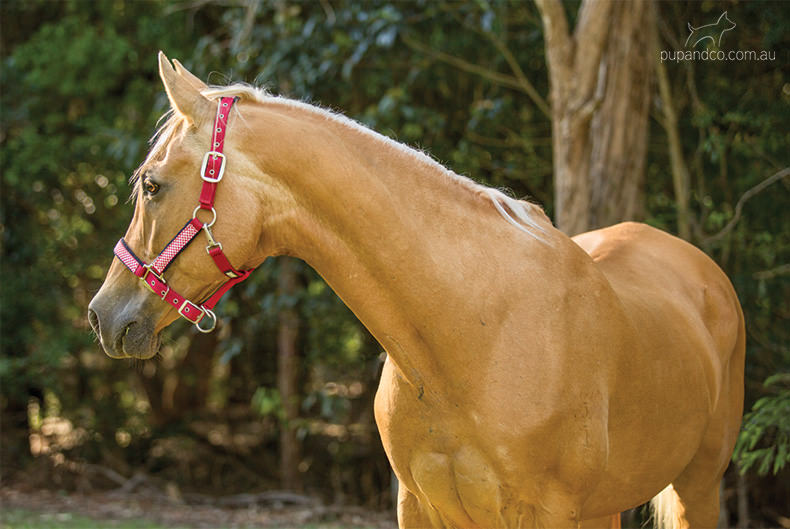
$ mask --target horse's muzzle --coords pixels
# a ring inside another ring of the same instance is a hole
[[[109,307],[105,297],[100,291],[89,304],[88,313],[89,323],[96,334],[106,354],[112,358],[130,358],[147,359],[153,357],[158,351],[160,343],[158,335],[154,335],[154,326],[149,318],[143,315],[141,311],[132,309],[129,303],[119,308],[115,306]]]

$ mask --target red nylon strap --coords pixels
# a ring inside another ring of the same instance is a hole
[[[243,281],[248,278],[252,271],[253,270],[241,271],[241,275],[224,283],[224,284],[200,305],[208,309],[212,309],[225,293],[230,290],[233,286]]]
[[[238,270],[233,267],[228,259],[225,255],[220,245],[207,247],[208,254],[214,261],[219,270],[229,278],[234,279],[245,273]]]
[[[231,279],[225,283],[202,304],[211,310],[214,306],[227,291],[233,286],[243,281],[249,277],[253,270],[238,270],[233,267],[222,250],[221,245],[211,247],[207,247],[208,252],[221,272]]]
[[[221,179],[224,171],[225,158],[223,152],[229,114],[236,99],[232,97],[224,97],[219,100],[213,131],[211,147],[204,157],[204,166],[201,173],[201,177],[204,181],[199,200],[200,208],[209,210],[213,207],[217,185]]]
[[[124,240],[120,239],[114,249],[114,253],[125,266],[136,276],[140,278],[149,289],[166,302],[177,309],[182,316],[191,322],[196,324],[205,316],[205,311],[198,305],[188,300],[183,296],[169,287],[163,278],[162,278],[141,260],[129,249]]]
[[[151,263],[152,270],[161,275],[178,254],[186,247],[199,232],[204,224],[196,218],[192,218],[165,247],[162,251]]]
[[[113,251],[114,255],[137,277],[141,277],[144,273],[143,264],[128,248],[125,243],[124,239],[120,239],[116,244]]]

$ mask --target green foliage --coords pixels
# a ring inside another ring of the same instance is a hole
[[[253,395],[251,403],[254,410],[260,415],[264,417],[272,415],[281,420],[284,419],[284,413],[281,396],[278,390],[274,388],[267,388],[262,386],[257,389]]]
[[[94,459],[102,439],[113,439],[118,428],[141,431],[129,423],[139,422],[139,411],[113,396],[129,393],[128,364],[107,364],[95,346],[86,321],[86,304],[99,286],[111,258],[111,241],[123,233],[131,212],[126,179],[145,153],[147,139],[167,100],[151,88],[156,77],[154,57],[158,46],[170,41],[167,23],[161,19],[161,3],[2,2],[2,65],[0,157],[3,165],[0,222],[3,273],[10,279],[0,283],[2,329],[0,367],[3,412],[24,413],[30,399],[39,399],[45,389],[55,393],[68,417],[91,433],[83,447]]]
[[[775,394],[759,398],[753,406],[751,411],[744,416],[743,430],[737,442],[733,459],[737,461],[741,472],[744,473],[754,466],[758,474],[762,476],[770,472],[777,474],[790,460],[790,373],[781,373],[770,377],[765,381],[764,386],[770,390],[775,390]]]

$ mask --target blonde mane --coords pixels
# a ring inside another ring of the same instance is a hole
[[[320,116],[329,121],[340,125],[355,133],[364,135],[382,143],[395,152],[443,176],[452,182],[478,194],[486,196],[494,206],[497,212],[510,224],[541,242],[547,242],[541,235],[547,233],[540,220],[548,221],[538,206],[514,199],[497,190],[479,184],[446,168],[423,151],[408,146],[377,132],[342,114],[301,101],[269,94],[265,89],[242,83],[235,83],[227,86],[211,86],[200,92],[211,101],[224,97],[237,97],[244,101],[277,105],[296,109]],[[151,148],[142,165],[132,174],[131,181],[134,188],[133,197],[137,195],[136,191],[140,184],[141,177],[149,164],[161,158],[168,144],[176,134],[187,122],[185,117],[172,109],[160,118],[161,124],[150,140]]]

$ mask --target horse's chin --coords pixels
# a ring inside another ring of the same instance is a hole
[[[160,349],[161,341],[159,334],[152,336],[148,347],[145,350],[131,349],[124,343],[123,349],[127,357],[142,360],[147,360],[157,355]]]

